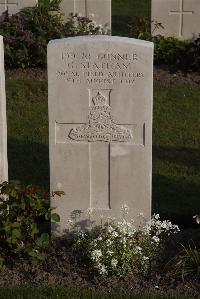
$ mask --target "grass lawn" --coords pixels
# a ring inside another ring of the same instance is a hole
[[[192,299],[192,297],[176,296],[161,296],[157,295],[153,296],[149,295],[129,295],[131,296],[126,295],[122,296],[118,295],[107,295],[99,293],[93,291],[89,291],[71,290],[59,287],[54,289],[50,288],[27,288],[29,289],[23,288],[18,289],[16,288],[0,288],[0,299],[57,299],[110,299]]]
[[[200,87],[180,86],[163,87],[156,85],[154,89],[154,119],[153,142],[153,207],[154,211],[160,213],[163,218],[171,219],[178,224],[182,224],[189,225],[195,221],[191,218],[199,211],[200,185],[200,177],[198,174],[200,163],[200,151],[199,147],[200,133],[198,129],[199,115],[199,109]],[[43,81],[29,80],[23,81],[7,80],[7,107],[8,129],[8,141],[9,179],[17,179],[24,183],[33,183],[40,187],[49,186],[48,131],[47,92],[47,82]]]
[[[112,35],[128,36],[128,24],[133,17],[136,16],[150,19],[151,9],[151,0],[112,0]]]

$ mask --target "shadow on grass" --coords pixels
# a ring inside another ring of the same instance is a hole
[[[153,149],[154,160],[160,160],[164,165],[162,170],[160,167],[158,174],[156,167],[153,162],[153,212],[159,213],[163,219],[169,219],[176,223],[185,227],[194,227],[197,225],[192,217],[200,211],[199,203],[200,193],[200,185],[197,173],[198,173],[200,161],[200,153],[198,149],[187,148],[183,147],[173,147],[155,146]]]
[[[174,163],[192,168],[196,171],[198,172],[200,168],[200,149],[182,147],[178,147],[158,146],[154,146],[153,149],[153,153],[156,159],[158,159]]]
[[[18,180],[24,184],[33,184],[39,187],[45,188],[49,188],[49,152],[48,145],[41,144],[37,143],[28,142],[23,144],[20,140],[8,138],[8,152],[9,174],[9,180]]]
[[[193,215],[199,212],[200,185],[197,180],[194,179],[198,170],[198,166],[200,159],[198,149],[167,147],[157,146],[153,148],[154,156],[154,160],[160,160],[166,162],[175,163],[174,165],[188,166],[192,174],[180,175],[179,174],[173,175],[173,173],[169,174],[166,172],[165,167],[158,172],[154,163],[153,176],[153,212],[159,213],[163,219],[170,219],[175,223],[187,227],[195,226]],[[20,181],[24,184],[33,184],[43,189],[49,188],[49,154],[48,145],[31,142],[23,143],[16,139],[8,139],[9,180],[16,179]],[[170,171],[173,171],[173,164],[170,169]]]

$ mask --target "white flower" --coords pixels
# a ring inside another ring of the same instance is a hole
[[[115,230],[114,229],[110,224],[107,228],[107,232],[110,233],[111,233]]]
[[[153,236],[152,239],[154,242],[159,243],[160,241],[160,240],[157,236]]]
[[[154,214],[153,216],[157,221],[160,217],[160,215],[158,214]]]
[[[94,211],[94,208],[88,208],[86,211],[87,214],[91,216]]]
[[[124,238],[120,238],[122,239],[120,240],[123,245],[126,245],[127,241],[127,238],[126,237],[122,237]]]
[[[119,234],[115,231],[112,232],[112,237],[114,237],[115,238],[119,236]]]
[[[136,250],[140,252],[142,251],[142,248],[140,246],[136,246]]]
[[[101,256],[102,258],[102,251],[100,250],[94,250],[93,252],[92,250],[91,256],[92,260],[98,260]]]
[[[108,247],[113,244],[112,243],[112,242],[109,238],[107,241],[106,239],[106,244]]]
[[[149,257],[143,256],[143,259],[144,261],[149,260]]]
[[[105,265],[101,264],[99,264],[98,268],[99,266],[99,273],[103,275],[103,274],[107,274],[107,271]]]
[[[126,214],[128,214],[129,210],[129,208],[127,204],[123,204],[125,205],[122,205],[121,210],[123,212]]]
[[[193,217],[196,221],[197,224],[200,224],[200,216],[198,215],[194,215]]]
[[[117,259],[113,258],[111,261],[111,265],[113,268],[117,268],[116,267],[118,263]]]

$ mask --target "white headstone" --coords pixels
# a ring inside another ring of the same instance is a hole
[[[22,8],[35,6],[36,5],[38,4],[38,0],[0,0],[0,14],[1,16],[3,12],[8,11],[9,15],[15,14],[19,12]]]
[[[65,22],[69,16],[70,13],[76,14],[76,13],[80,14],[84,17],[88,17],[93,20],[97,22],[97,24],[100,24],[104,26],[107,25],[110,30],[111,28],[111,0],[63,0],[61,3],[61,11],[65,14],[64,17]]]
[[[92,221],[97,224],[102,216],[121,217],[121,207],[127,204],[130,210],[127,217],[131,218],[142,212],[146,218],[150,218],[151,212],[151,185],[152,163],[152,115],[153,93],[153,44],[149,42],[133,39],[119,37],[97,36],[86,36],[51,41],[48,46],[48,70],[50,161],[51,190],[65,191],[66,195],[60,198],[52,198],[52,205],[61,216],[60,231],[65,230],[69,219],[73,219],[78,225],[85,226],[89,217],[88,213],[92,212]]]
[[[198,36],[200,32],[200,0],[152,0],[152,20],[159,22],[161,22],[165,29],[160,28],[155,30],[153,34],[155,35],[160,34],[164,36],[172,36],[183,39],[190,39]],[[155,25],[152,22],[152,31]]]
[[[8,180],[8,175],[7,154],[7,134],[6,113],[6,102],[5,83],[4,62],[4,53],[3,42],[3,38],[4,37],[0,36],[0,183]]]

